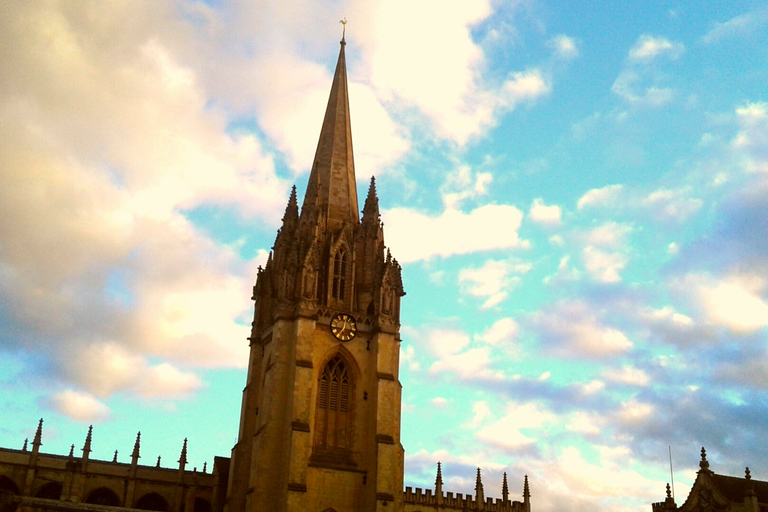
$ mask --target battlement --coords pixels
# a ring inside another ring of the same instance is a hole
[[[524,504],[519,501],[505,500],[498,498],[486,498],[485,503],[479,504],[472,495],[459,493],[447,492],[438,501],[438,497],[431,489],[413,488],[409,486],[404,490],[403,503],[406,505],[415,505],[436,506],[439,504],[442,510],[482,510],[490,512],[524,512]]]

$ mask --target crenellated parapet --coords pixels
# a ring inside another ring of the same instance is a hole
[[[519,501],[505,501],[501,498],[486,498],[482,505],[470,494],[447,492],[443,495],[442,500],[438,503],[438,498],[431,489],[413,488],[409,486],[404,490],[403,500],[405,512],[407,512],[412,509],[415,510],[414,506],[427,506],[439,510],[482,510],[490,512],[525,512],[524,504]]]
[[[509,493],[506,473],[504,473],[502,485],[502,498],[486,498],[480,470],[478,467],[475,485],[475,495],[449,492],[443,492],[442,466],[438,461],[434,490],[418,488],[406,487],[403,496],[404,512],[421,511],[426,507],[430,509],[450,511],[450,510],[496,512],[530,512],[530,492],[527,475],[524,479],[523,488],[523,501],[515,501],[509,500]]]

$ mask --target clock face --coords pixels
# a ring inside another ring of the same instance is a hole
[[[353,316],[341,312],[333,317],[330,324],[330,328],[333,335],[338,339],[345,342],[352,340],[356,335],[356,322]]]

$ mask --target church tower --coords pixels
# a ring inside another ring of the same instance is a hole
[[[371,182],[360,218],[354,166],[345,57],[345,42],[343,38],[314,161],[300,213],[294,186],[268,262],[259,271],[253,291],[255,309],[251,335],[247,383],[244,387],[238,440],[231,453],[226,512],[395,512],[402,509],[404,452],[400,440],[401,385],[399,381],[399,308],[403,291],[400,266],[385,248],[374,178]]]

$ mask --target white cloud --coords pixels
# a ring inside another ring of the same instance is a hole
[[[446,209],[458,209],[464,200],[478,197],[487,194],[487,187],[491,184],[493,177],[490,173],[480,172],[474,174],[469,166],[462,165],[453,172],[448,174],[446,178],[445,183],[441,189],[443,199],[443,203]]]
[[[488,260],[480,268],[466,268],[459,271],[458,279],[464,293],[477,297],[487,297],[482,307],[489,308],[498,304],[505,299],[521,280],[519,274],[526,274],[531,268],[530,264],[507,260]]]
[[[755,102],[746,104],[736,109],[737,121],[740,129],[731,143],[732,147],[739,152],[738,155],[744,168],[751,172],[768,173],[768,129],[768,102]]]
[[[646,372],[641,369],[628,366],[622,366],[621,368],[615,369],[609,369],[603,372],[602,376],[608,381],[637,386],[645,386],[649,383],[650,378]]]
[[[387,232],[387,241],[398,261],[404,263],[433,258],[437,256],[447,257],[456,254],[463,254],[501,248],[526,248],[529,244],[518,237],[517,231],[521,225],[522,214],[516,207],[508,205],[484,205],[466,213],[453,209],[447,209],[440,215],[435,217],[407,208],[396,208],[382,212]]]
[[[670,60],[676,60],[684,51],[684,46],[680,43],[672,42],[665,38],[643,35],[638,39],[629,52],[626,65],[619,73],[611,88],[612,92],[630,104],[637,106],[659,107],[670,103],[674,98],[675,94],[674,90],[663,85],[666,76],[658,72],[655,67],[649,65],[660,57],[666,57]]]
[[[674,92],[671,88],[654,85],[643,84],[644,76],[636,71],[631,69],[625,69],[619,74],[611,88],[612,92],[629,103],[639,105],[645,105],[653,107],[659,107],[667,104],[671,102],[674,96]]]
[[[613,252],[602,250],[593,246],[587,246],[582,251],[582,256],[586,270],[595,280],[606,283],[616,283],[622,280],[619,272],[627,265],[627,257],[623,254],[619,252]]]
[[[452,373],[465,380],[479,377],[497,379],[503,378],[500,373],[492,371],[488,368],[492,362],[488,347],[472,347],[470,338],[465,332],[449,329],[428,329],[420,335],[426,338],[427,342],[437,359],[429,366],[429,372],[433,374],[446,372]]]
[[[535,403],[522,404],[510,401],[506,406],[505,416],[499,420],[483,428],[477,432],[477,438],[482,441],[504,449],[517,450],[534,444],[543,427],[557,418],[554,414]]]
[[[149,367],[144,375],[137,383],[137,391],[140,396],[149,398],[160,397],[182,397],[191,393],[197,390],[202,386],[202,382],[195,374],[181,371],[175,367],[167,363],[162,363],[155,366]]]
[[[491,345],[497,345],[507,343],[516,339],[519,332],[519,325],[513,318],[502,318],[494,323],[494,324],[480,335],[481,340]]]
[[[766,281],[759,277],[746,275],[742,276],[734,275],[718,280],[702,275],[690,275],[686,280],[691,289],[695,294],[709,320],[716,324],[726,326],[734,331],[746,333],[754,331],[768,325],[768,303],[762,296],[766,290]]]
[[[575,40],[565,34],[561,34],[552,38],[547,43],[548,47],[552,49],[555,56],[562,59],[572,59],[579,56],[579,51]]]
[[[607,206],[615,204],[616,201],[623,190],[623,185],[611,185],[600,188],[592,189],[586,193],[578,200],[577,207],[580,210],[587,206]]]
[[[68,389],[54,395],[51,400],[52,406],[61,414],[81,422],[96,422],[106,420],[110,415],[109,408],[91,394]]]
[[[617,417],[623,424],[634,425],[644,423],[653,417],[655,407],[651,404],[642,402],[633,399],[623,403],[620,409],[617,413]]]
[[[472,348],[463,352],[446,356],[432,364],[430,368],[430,373],[452,372],[464,380],[481,377],[488,377],[501,378],[500,374],[488,371],[488,367],[492,362],[489,352],[487,348]]]
[[[698,198],[688,197],[690,190],[684,189],[677,189],[675,190],[663,188],[655,191],[646,196],[641,202],[656,218],[666,221],[681,222],[685,220],[700,210],[703,204],[702,200]]]
[[[666,56],[673,60],[678,58],[684,52],[684,47],[682,43],[672,42],[665,38],[661,37],[655,37],[647,34],[641,36],[635,43],[629,52],[629,59],[632,61],[649,62],[662,55]]]
[[[557,225],[561,224],[561,210],[559,206],[555,205],[546,206],[541,198],[536,198],[533,202],[529,212],[529,216],[533,222],[548,225]]]
[[[626,236],[633,231],[631,225],[618,223],[611,221],[602,224],[586,232],[583,237],[588,244],[608,248],[620,248],[625,242]]]
[[[471,28],[489,17],[493,12],[490,1],[466,2],[452,2],[449,7],[437,0],[414,3],[407,0],[394,0],[375,4],[365,15],[370,24],[368,32],[359,35],[370,59],[372,84],[382,97],[390,97],[392,102],[416,107],[427,117],[432,128],[438,136],[461,144],[495,123],[495,118],[499,113],[514,108],[519,102],[533,100],[549,92],[550,87],[540,71],[535,69],[511,74],[499,85],[487,85],[481,76],[486,62],[482,48],[472,40]]]
[[[738,37],[747,37],[760,28],[768,22],[768,10],[763,9],[736,16],[725,22],[719,23],[715,23],[714,27],[702,37],[702,41],[706,44],[711,44],[719,42],[724,39]]]
[[[582,394],[586,396],[592,395],[600,392],[605,389],[605,382],[597,379],[594,379],[586,384],[582,383],[578,383],[574,385],[579,391]]]
[[[568,357],[595,357],[599,358],[610,357],[622,354],[630,350],[633,344],[620,330],[604,325],[587,303],[574,301],[559,303],[550,310],[534,313],[531,317],[532,324],[538,331],[543,342],[553,353]]]
[[[569,418],[565,428],[570,431],[591,435],[599,434],[606,423],[606,418],[601,415],[593,414],[583,411],[578,411]]]
[[[443,397],[436,397],[430,401],[430,404],[434,407],[438,408],[442,408],[446,407],[449,403],[449,400]]]
[[[430,329],[426,336],[429,344],[435,354],[439,357],[444,357],[456,354],[469,345],[470,341],[469,337],[464,332],[450,329]]]

